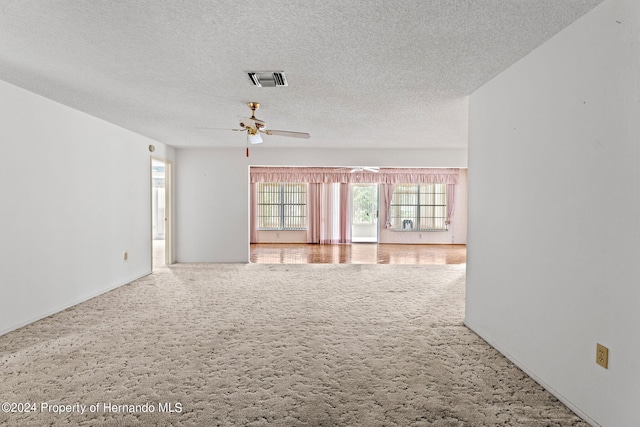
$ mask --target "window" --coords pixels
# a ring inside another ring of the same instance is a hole
[[[303,183],[258,183],[257,192],[257,205],[258,229],[267,230],[304,230],[307,226],[307,184]]]
[[[403,231],[447,231],[446,221],[447,211],[447,189],[446,184],[396,184],[394,190],[390,208],[390,219],[392,226],[392,230]]]

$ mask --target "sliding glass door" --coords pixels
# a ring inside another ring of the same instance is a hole
[[[352,184],[351,191],[351,214],[352,242],[378,242],[378,215],[379,211],[378,202],[378,184]]]

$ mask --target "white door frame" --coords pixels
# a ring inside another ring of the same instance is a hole
[[[173,164],[170,160],[165,160],[165,264],[170,265],[175,262],[173,254],[173,184],[172,175]]]
[[[166,159],[152,156],[150,160],[150,192],[153,192],[153,172],[152,167],[154,161],[164,163],[165,167],[164,177],[165,181],[165,216],[164,220],[165,240],[165,265],[170,265],[174,263],[173,248],[173,197],[172,162]],[[153,272],[153,219],[150,225],[151,230],[150,234],[151,244],[151,268]],[[151,217],[153,214],[153,206],[151,206]],[[151,202],[152,204],[152,197],[150,197]]]
[[[351,196],[350,198],[351,222],[350,226],[352,227],[352,243],[378,243],[380,234],[379,214],[380,208],[380,188],[379,184],[375,183],[355,183],[350,186]],[[353,209],[354,205],[353,194],[353,188],[357,186],[368,186],[375,187],[376,199],[377,202],[375,216],[375,235],[370,238],[366,238],[363,240],[359,240],[353,236]]]

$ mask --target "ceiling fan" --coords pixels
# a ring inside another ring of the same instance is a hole
[[[338,170],[349,169],[349,173],[368,172],[376,173],[380,172],[380,168],[376,166],[354,166],[352,167],[348,167],[338,168]]]
[[[242,117],[239,124],[240,128],[238,129],[229,129],[235,131],[247,132],[247,143],[246,156],[249,157],[249,144],[259,144],[264,142],[262,138],[261,134],[287,137],[302,138],[306,139],[311,137],[309,133],[288,131],[267,129],[264,121],[255,117],[255,111],[260,107],[260,103],[254,102],[246,103],[251,110],[251,117]]]
[[[367,172],[378,173],[380,169],[379,167],[371,167],[361,166],[363,167],[357,166],[359,167],[353,167],[350,171],[350,173],[362,172],[366,171]]]

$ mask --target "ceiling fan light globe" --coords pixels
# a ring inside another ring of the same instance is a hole
[[[260,135],[256,133],[257,134],[253,134],[249,133],[248,135],[248,139],[251,144],[258,144],[263,143],[263,141]]]

